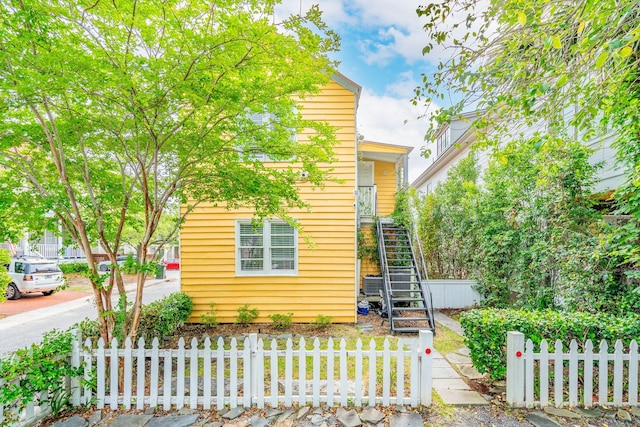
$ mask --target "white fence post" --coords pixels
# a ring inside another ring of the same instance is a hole
[[[513,406],[520,407],[524,406],[525,376],[524,351],[524,334],[512,331],[507,333],[507,368],[506,399],[507,403]]]
[[[419,333],[419,344],[418,351],[420,352],[419,367],[420,389],[420,404],[427,406],[431,405],[432,399],[432,378],[433,356],[433,333],[430,331],[421,330]]]

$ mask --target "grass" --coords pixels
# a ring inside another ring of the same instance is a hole
[[[438,352],[444,355],[456,351],[466,346],[462,337],[450,329],[442,325],[438,324],[437,332],[434,338],[434,346]]]

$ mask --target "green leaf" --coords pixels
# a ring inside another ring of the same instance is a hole
[[[632,52],[633,51],[632,47],[628,46],[626,46],[621,49],[620,49],[619,53],[620,57],[625,58],[629,56]]]
[[[566,74],[560,77],[557,82],[556,85],[557,88],[563,87],[569,80],[569,76]]]
[[[596,60],[595,64],[597,68],[601,68],[605,63],[608,58],[609,54],[609,52],[608,51],[604,51],[600,53],[596,59]]]
[[[525,13],[521,11],[518,14],[518,22],[521,26],[525,26],[527,22],[527,17]]]
[[[552,46],[556,49],[561,49],[562,47],[562,43],[559,36],[553,36],[551,40],[552,42]]]

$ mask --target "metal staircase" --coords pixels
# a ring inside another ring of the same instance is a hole
[[[433,315],[432,300],[423,259],[421,252],[414,251],[409,231],[403,227],[394,225],[392,221],[384,218],[377,218],[377,230],[381,269],[384,283],[383,299],[392,332],[416,332],[422,330],[431,330],[435,333],[435,326]]]

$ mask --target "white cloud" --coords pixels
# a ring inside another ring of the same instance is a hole
[[[414,147],[409,159],[409,182],[415,180],[433,160],[424,158],[420,155],[421,147],[425,146],[424,136],[428,127],[426,119],[422,117],[426,110],[424,106],[414,106],[408,101],[409,97],[401,95],[410,87],[415,87],[415,82],[411,81],[411,75],[405,75],[404,79],[388,87],[386,95],[380,96],[365,88],[361,96],[358,112],[358,130],[367,140]]]

